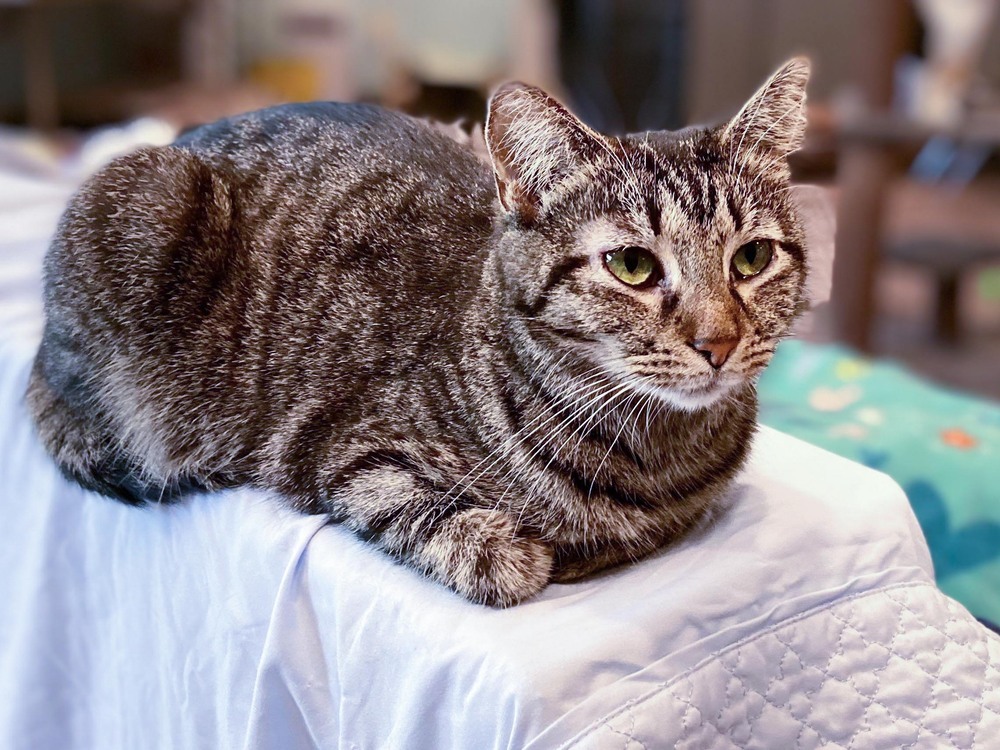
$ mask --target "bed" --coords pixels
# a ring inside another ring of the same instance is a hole
[[[1000,736],[1000,640],[937,587],[930,553],[906,495],[887,475],[764,426],[719,519],[650,559],[573,585],[554,585],[524,605],[502,611],[473,605],[391,561],[323,518],[297,515],[261,493],[245,490],[198,496],[178,506],[136,511],[66,483],[39,446],[22,402],[27,375],[40,332],[40,261],[72,182],[0,173],[0,570],[0,748],[584,748],[987,747]]]

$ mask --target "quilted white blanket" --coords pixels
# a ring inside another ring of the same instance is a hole
[[[338,528],[283,510],[275,501],[244,490],[196,498],[182,506],[142,511],[121,506],[64,482],[37,443],[21,399],[39,329],[39,261],[66,190],[0,176],[0,747],[30,750],[189,748],[802,748],[1000,747],[1000,641],[936,589],[925,543],[903,494],[887,477],[763,428],[722,519],[654,558],[581,584],[551,587],[535,600],[504,612],[473,606],[374,552]]]

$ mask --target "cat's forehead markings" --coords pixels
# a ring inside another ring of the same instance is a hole
[[[660,180],[656,188],[656,202],[660,209],[659,219],[661,234],[668,237],[689,234],[694,222],[689,214],[690,200],[682,193],[685,189],[678,181]]]
[[[735,232],[742,231],[744,224],[744,212],[737,202],[735,197],[732,192],[727,191],[726,198],[727,209],[732,227]]]
[[[734,234],[737,234],[746,241],[754,239],[765,239],[782,240],[785,234],[779,220],[769,212],[761,209],[759,205],[752,201],[745,204],[740,217],[741,221],[739,227],[728,216],[728,211],[726,218],[730,220],[734,229]]]
[[[633,225],[623,226],[621,222],[613,220],[605,215],[583,223],[577,233],[580,244],[590,249],[601,249],[608,250],[618,247],[636,244],[644,239],[641,232],[637,232]]]

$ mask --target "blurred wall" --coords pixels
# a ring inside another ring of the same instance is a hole
[[[814,62],[813,78],[810,84],[810,96],[813,101],[826,99],[837,94],[852,77],[860,27],[865,17],[865,6],[874,0],[837,0],[833,2],[804,2],[800,0],[690,0],[688,61],[686,83],[689,122],[710,122],[731,114],[785,60],[797,54],[808,54]]]
[[[358,93],[382,93],[403,68],[431,81],[484,86],[506,77],[517,77],[559,89],[549,62],[539,51],[556,36],[546,29],[545,10],[551,12],[556,0],[420,0],[213,0],[227,7],[235,28],[237,67],[243,72],[262,59],[287,54],[287,19],[295,14],[325,16],[342,22],[351,78]],[[810,92],[814,102],[834,96],[851,79],[868,8],[890,0],[687,0],[684,86],[686,122],[716,120],[731,113],[780,62],[793,54],[806,52],[814,59],[815,70]],[[155,42],[167,37],[164,20],[121,11],[130,1],[66,3],[52,9],[52,41],[61,92],[69,93],[131,74],[137,49],[151,43],[149,55],[158,55]],[[0,2],[0,119],[23,114],[23,59],[15,12]],[[984,71],[1000,86],[1000,18],[996,20],[983,64]],[[145,12],[155,3],[140,3]]]
[[[492,0],[439,0],[417,3],[406,0],[245,0],[253,6],[253,12],[244,12],[241,24],[241,55],[247,62],[268,57],[280,57],[289,53],[287,32],[289,21],[299,17],[325,18],[341,27],[351,51],[352,73],[357,89],[367,93],[382,91],[400,70],[410,71],[429,82],[453,85],[480,85],[501,75],[511,64],[511,19],[519,3],[499,3]]]

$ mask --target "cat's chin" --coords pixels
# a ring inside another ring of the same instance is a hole
[[[645,384],[643,390],[652,392],[658,397],[675,409],[693,412],[711,407],[732,392],[735,387],[736,383],[724,383],[716,381],[702,388],[695,389],[673,388],[662,386],[652,386]]]
[[[721,385],[699,391],[686,391],[675,389],[661,389],[663,392],[662,397],[673,406],[686,411],[695,411],[707,408],[715,404],[731,391],[731,387]]]

